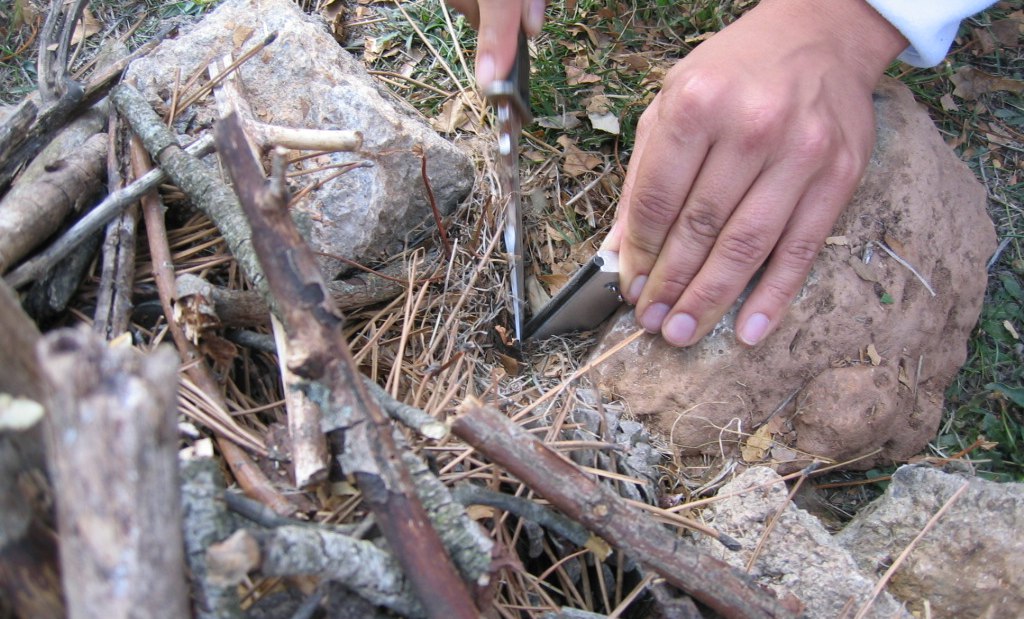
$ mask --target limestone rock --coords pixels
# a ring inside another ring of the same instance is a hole
[[[773,590],[780,598],[792,593],[803,604],[805,617],[852,617],[870,598],[876,579],[860,573],[854,558],[832,538],[818,519],[788,501],[788,489],[777,473],[766,467],[754,467],[743,472],[719,491],[719,496],[728,497],[712,504],[702,515],[717,531],[733,536],[743,545],[740,551],[730,551],[717,542],[702,535],[697,542],[699,548],[743,570],[763,536],[768,522],[786,505],[759,552],[749,574],[756,582]],[[885,592],[869,607],[868,617],[911,617],[898,602]]]
[[[775,462],[782,469],[798,469],[815,457],[842,460],[881,450],[853,466],[862,468],[915,455],[933,438],[939,424],[944,391],[966,357],[966,340],[979,315],[986,283],[986,261],[995,247],[994,228],[986,212],[986,192],[967,167],[955,157],[906,87],[886,78],[876,92],[877,142],[869,167],[854,198],[834,228],[834,238],[822,249],[807,282],[782,323],[760,346],[751,350],[736,343],[733,327],[735,308],[707,338],[687,350],[670,347],[659,337],[645,335],[596,369],[602,389],[625,402],[636,416],[661,432],[682,455],[741,453],[748,462]],[[633,312],[624,312],[610,323],[593,355],[602,354],[636,329]],[[936,292],[933,296],[920,279],[881,248],[883,244],[916,269]]]
[[[1024,617],[1024,523],[1024,485],[1011,483],[1002,484],[971,478],[969,487],[918,544],[890,580],[888,591],[909,603],[911,609],[921,612],[923,599],[929,602],[933,617]],[[968,478],[924,466],[904,466],[897,470],[885,494],[863,510],[836,537],[836,541],[852,553],[864,573],[881,575]]]
[[[147,56],[131,64],[127,76],[159,111],[169,108],[175,84],[203,72],[210,61],[232,52],[236,57],[275,30],[278,39],[237,69],[244,93],[258,121],[296,128],[359,130],[363,135],[363,147],[360,153],[338,153],[305,163],[306,168],[364,160],[372,161],[373,167],[355,169],[331,180],[295,207],[297,218],[308,227],[315,251],[368,261],[400,250],[411,231],[431,218],[428,199],[421,177],[421,158],[411,149],[421,145],[426,151],[428,176],[441,213],[448,213],[468,194],[473,182],[473,162],[454,145],[437,135],[417,113],[379,86],[358,61],[338,45],[318,18],[307,16],[290,0],[228,0],[186,33],[163,43]],[[217,115],[211,96],[180,116],[178,131],[208,128]],[[337,173],[335,168],[297,178],[299,188]],[[341,269],[341,261],[325,258],[324,266],[331,276]]]

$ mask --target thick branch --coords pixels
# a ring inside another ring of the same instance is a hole
[[[475,401],[466,402],[452,425],[452,432],[517,477],[569,518],[577,521],[621,550],[629,553],[670,582],[726,617],[763,618],[793,616],[771,594],[759,589],[742,574],[720,560],[702,554],[656,523],[644,513],[628,505],[615,493],[548,448],[544,444],[500,414]]]
[[[145,357],[129,347],[109,348],[104,340],[88,331],[66,329],[46,335],[38,347],[41,365],[51,388],[47,436],[58,510],[64,587],[71,617],[135,618],[140,608],[146,608],[148,616],[174,618],[186,616],[188,596],[185,585],[181,512],[177,467],[177,436],[175,423],[177,358],[165,347]],[[109,435],[116,428],[116,441]]]
[[[263,575],[285,577],[308,575],[344,584],[348,589],[374,604],[386,607],[403,616],[416,618],[424,616],[423,607],[415,597],[410,583],[392,554],[370,542],[314,526],[286,525],[267,530],[242,530],[232,535],[231,542],[211,547],[207,553],[210,576],[227,584],[238,584],[248,571],[259,568]],[[238,553],[238,548],[255,544],[257,552]]]
[[[42,175],[32,183],[19,183],[0,201],[0,273],[7,271],[9,267],[26,255],[31,249],[56,231],[72,211],[81,206],[81,202],[96,194],[102,185],[108,142],[107,134],[95,134],[75,151],[65,158],[48,167]]]
[[[112,98],[119,111],[129,122],[133,130],[140,138],[150,154],[167,173],[177,186],[189,196],[195,206],[215,224],[223,236],[232,254],[256,290],[265,291],[266,286],[259,263],[252,249],[250,228],[236,196],[208,166],[185,152],[178,144],[174,136],[137,90],[126,84],[121,84],[112,91]]]
[[[342,334],[342,317],[331,300],[313,254],[303,240],[289,214],[283,179],[265,180],[236,118],[230,117],[219,122],[216,128],[218,149],[234,183],[253,228],[252,239],[292,343],[293,357],[287,361],[294,374],[309,381],[308,393],[321,407],[332,406],[353,412],[343,438],[334,433],[332,444],[342,446],[340,460],[344,469],[356,479],[367,505],[373,510],[380,527],[430,616],[448,619],[479,616],[466,589],[416,496],[408,471],[402,466],[400,453],[392,437],[390,424],[376,401],[367,394]]]

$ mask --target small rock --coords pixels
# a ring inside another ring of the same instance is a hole
[[[421,175],[421,159],[412,149],[423,147],[427,161],[427,174],[440,211],[446,215],[469,194],[475,176],[471,158],[434,132],[420,115],[391,94],[366,72],[361,63],[338,45],[320,18],[306,15],[290,0],[228,0],[180,37],[162,42],[153,52],[131,64],[126,76],[160,112],[168,110],[176,83],[184,83],[196,73],[204,73],[209,62],[231,52],[236,58],[272,32],[279,33],[275,41],[236,70],[246,99],[258,121],[295,128],[357,130],[363,134],[363,147],[359,153],[334,153],[303,164],[310,168],[328,165],[335,167],[300,177],[298,188],[337,174],[337,164],[369,160],[373,166],[354,169],[326,183],[293,208],[302,226],[309,228],[315,251],[355,260],[374,261],[400,250],[413,229],[433,219]],[[207,129],[217,116],[212,97],[207,97],[182,116],[176,129]],[[330,277],[342,270],[343,261],[324,257],[321,262]]]
[[[788,488],[777,473],[766,467],[751,467],[721,488],[718,494],[727,498],[714,502],[703,514],[704,519],[719,532],[730,535],[742,544],[742,550],[730,551],[718,542],[705,536],[698,538],[697,544],[700,549],[743,570],[764,534],[767,524],[784,506],[749,573],[756,582],[773,590],[780,599],[791,593],[803,603],[805,617],[852,617],[870,598],[876,580],[861,574],[852,556],[834,540],[818,519],[788,501]],[[866,616],[879,618],[910,617],[897,601],[884,592],[874,602]]]
[[[635,415],[662,434],[683,455],[739,455],[741,445],[770,419],[771,449],[748,450],[784,470],[797,470],[816,458],[838,462],[880,450],[850,466],[863,469],[916,455],[934,437],[941,417],[944,391],[966,358],[966,341],[979,315],[987,278],[986,261],[995,247],[994,227],[986,212],[986,192],[964,163],[958,160],[905,86],[886,78],[875,93],[878,142],[859,189],[832,232],[832,240],[821,251],[806,284],[780,326],[758,347],[751,349],[737,344],[733,327],[735,309],[700,343],[684,350],[671,347],[659,337],[645,335],[596,368],[601,388],[626,402]],[[633,312],[623,312],[607,328],[593,355],[598,357],[636,330]],[[935,292],[934,297],[915,274],[884,251],[883,244],[918,271]]]
[[[966,481],[969,487],[918,543],[891,579],[887,591],[906,601],[912,610],[923,611],[923,600],[929,601],[933,617],[1024,617],[1024,493],[1024,483],[998,483],[946,473],[927,466],[903,466],[897,470],[885,494],[859,513],[836,537],[836,541],[851,553],[864,573],[881,575],[920,532],[926,524]]]

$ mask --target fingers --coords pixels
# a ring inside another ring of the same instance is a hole
[[[637,150],[632,157],[620,202],[615,241],[620,252],[620,280],[625,298],[631,303],[637,303],[648,277],[688,195],[691,185],[699,172],[708,148],[708,137],[704,131],[692,131],[686,118],[667,112],[664,97],[655,101],[642,117],[638,131]],[[653,131],[649,127],[657,127],[661,131]]]
[[[868,155],[864,152],[841,157],[826,176],[811,185],[801,198],[778,242],[759,281],[741,308],[736,319],[736,332],[738,340],[749,346],[757,345],[778,325],[792,300],[796,297],[808,276],[826,237],[830,234],[836,220],[855,190]]]
[[[466,16],[478,31],[478,45],[475,69],[476,79],[479,88],[486,89],[493,81],[504,78],[512,70],[520,27],[528,35],[533,36],[539,33],[543,24],[546,0],[447,0],[451,6]]]

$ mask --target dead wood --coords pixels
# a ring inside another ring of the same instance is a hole
[[[134,205],[108,224],[102,247],[102,257],[101,276],[94,315],[93,331],[108,339],[113,339],[126,331],[130,322],[131,294],[135,277],[136,231],[139,214],[138,205]],[[112,193],[124,187],[124,180],[121,173],[116,120],[112,112],[107,162],[108,190]]]
[[[39,109],[27,131],[3,131],[9,135],[9,140],[0,144],[0,191],[4,191],[21,168],[38,153],[51,139],[55,131],[59,130],[75,112],[80,109],[84,99],[84,93],[79,85],[73,84],[66,93],[55,102]]]
[[[65,310],[79,288],[86,274],[90,269],[102,239],[98,233],[85,240],[68,256],[56,264],[52,270],[44,274],[42,278],[34,283],[24,295],[23,305],[27,312],[38,321],[43,322],[55,317]]]
[[[241,290],[209,284],[208,288],[215,312],[221,326],[231,328],[262,326],[269,325],[270,310],[266,301],[259,292],[252,290]],[[369,306],[389,301],[398,296],[405,289],[402,282],[372,273],[364,273],[345,280],[332,281],[327,284],[330,295],[342,311]],[[393,278],[400,277],[404,271],[404,265],[395,263],[379,271],[384,275]],[[191,274],[179,275],[179,280],[199,278]],[[187,287],[196,288],[196,284],[190,283]]]
[[[674,585],[726,617],[790,617],[794,615],[769,593],[756,587],[746,576],[718,559],[700,553],[638,510],[626,504],[621,497],[500,414],[471,399],[464,404],[452,426],[453,433],[517,477],[569,518],[576,520],[620,550],[629,554]]]
[[[177,186],[189,196],[195,206],[215,224],[225,240],[233,256],[255,288],[263,293],[267,289],[259,263],[252,249],[250,228],[236,196],[209,167],[183,150],[174,136],[137,90],[126,84],[121,84],[112,90],[112,98],[119,111],[129,123],[155,161],[164,169]]]
[[[404,467],[387,418],[365,389],[341,330],[343,318],[331,300],[313,254],[303,240],[289,214],[282,166],[268,183],[236,119],[229,117],[216,125],[218,149],[252,225],[252,242],[269,277],[268,282],[291,340],[293,355],[288,361],[289,369],[307,381],[307,393],[321,407],[347,411],[350,417],[345,429],[333,432],[330,439],[344,471],[355,477],[365,500],[430,617],[475,617],[479,614],[416,495],[409,472]]]
[[[182,510],[184,518],[184,542],[188,567],[192,582],[195,616],[199,619],[239,619],[242,614],[235,586],[208,577],[207,550],[213,545],[226,539],[232,532],[231,519],[224,502],[225,488],[219,465],[211,458],[195,458],[184,463],[182,467]]]
[[[84,112],[58,131],[54,136],[26,166],[20,173],[12,186],[31,183],[45,173],[59,161],[73,154],[92,136],[105,130],[112,107],[105,100]]]
[[[107,223],[154,188],[167,179],[167,173],[161,169],[154,169],[138,178],[124,189],[109,195],[89,212],[42,253],[26,261],[10,273],[5,278],[11,286],[18,287],[41,277],[50,270],[82,243],[89,239]],[[213,144],[212,136],[203,136],[185,150],[190,154],[199,157],[212,152]]]
[[[164,226],[164,210],[161,200],[154,192],[143,197],[142,205],[159,297],[172,338],[186,367],[186,374],[206,397],[223,411],[227,410],[225,399],[209,368],[175,319],[173,308],[175,277],[173,264]],[[225,462],[235,478],[247,495],[267,505],[277,513],[283,515],[291,515],[297,511],[296,505],[277,490],[243,450],[223,435],[218,435],[217,442]],[[150,174],[151,165],[138,139],[133,137],[131,148],[132,168],[137,176]]]
[[[72,0],[68,2],[52,3],[39,36],[38,73],[38,90],[45,105],[60,99],[67,93],[69,86],[67,75],[68,56],[74,31],[88,2],[87,0]]]
[[[89,331],[65,329],[46,334],[36,349],[50,389],[46,435],[58,513],[64,588],[71,617],[134,617],[144,607],[149,617],[183,617],[188,611],[188,595],[185,584],[175,416],[177,358],[170,349],[162,348],[145,357],[129,347],[111,347]],[[117,440],[111,440],[111,429],[117,429]]]
[[[258,568],[263,575],[284,577],[309,575],[339,583],[369,602],[389,609],[406,617],[424,617],[424,608],[414,594],[411,583],[392,554],[370,542],[315,526],[288,525],[266,530],[249,529],[236,532],[228,541],[211,547],[207,554],[210,577],[227,584],[238,584],[247,573]]]
[[[0,272],[5,272],[33,248],[56,231],[72,211],[80,209],[102,186],[108,142],[106,134],[96,134],[90,138],[76,151],[48,166],[46,172],[33,182],[25,184],[18,184],[8,192],[0,204]]]
[[[41,423],[23,430],[0,429],[0,596],[8,601],[16,616],[59,619],[65,616],[59,573],[58,554],[54,535],[47,524],[45,509],[34,497],[52,494],[46,482]],[[34,350],[40,336],[35,324],[22,310],[12,290],[0,280],[0,348],[4,355],[3,369],[0,373],[0,393],[40,401],[44,392],[42,380]]]

